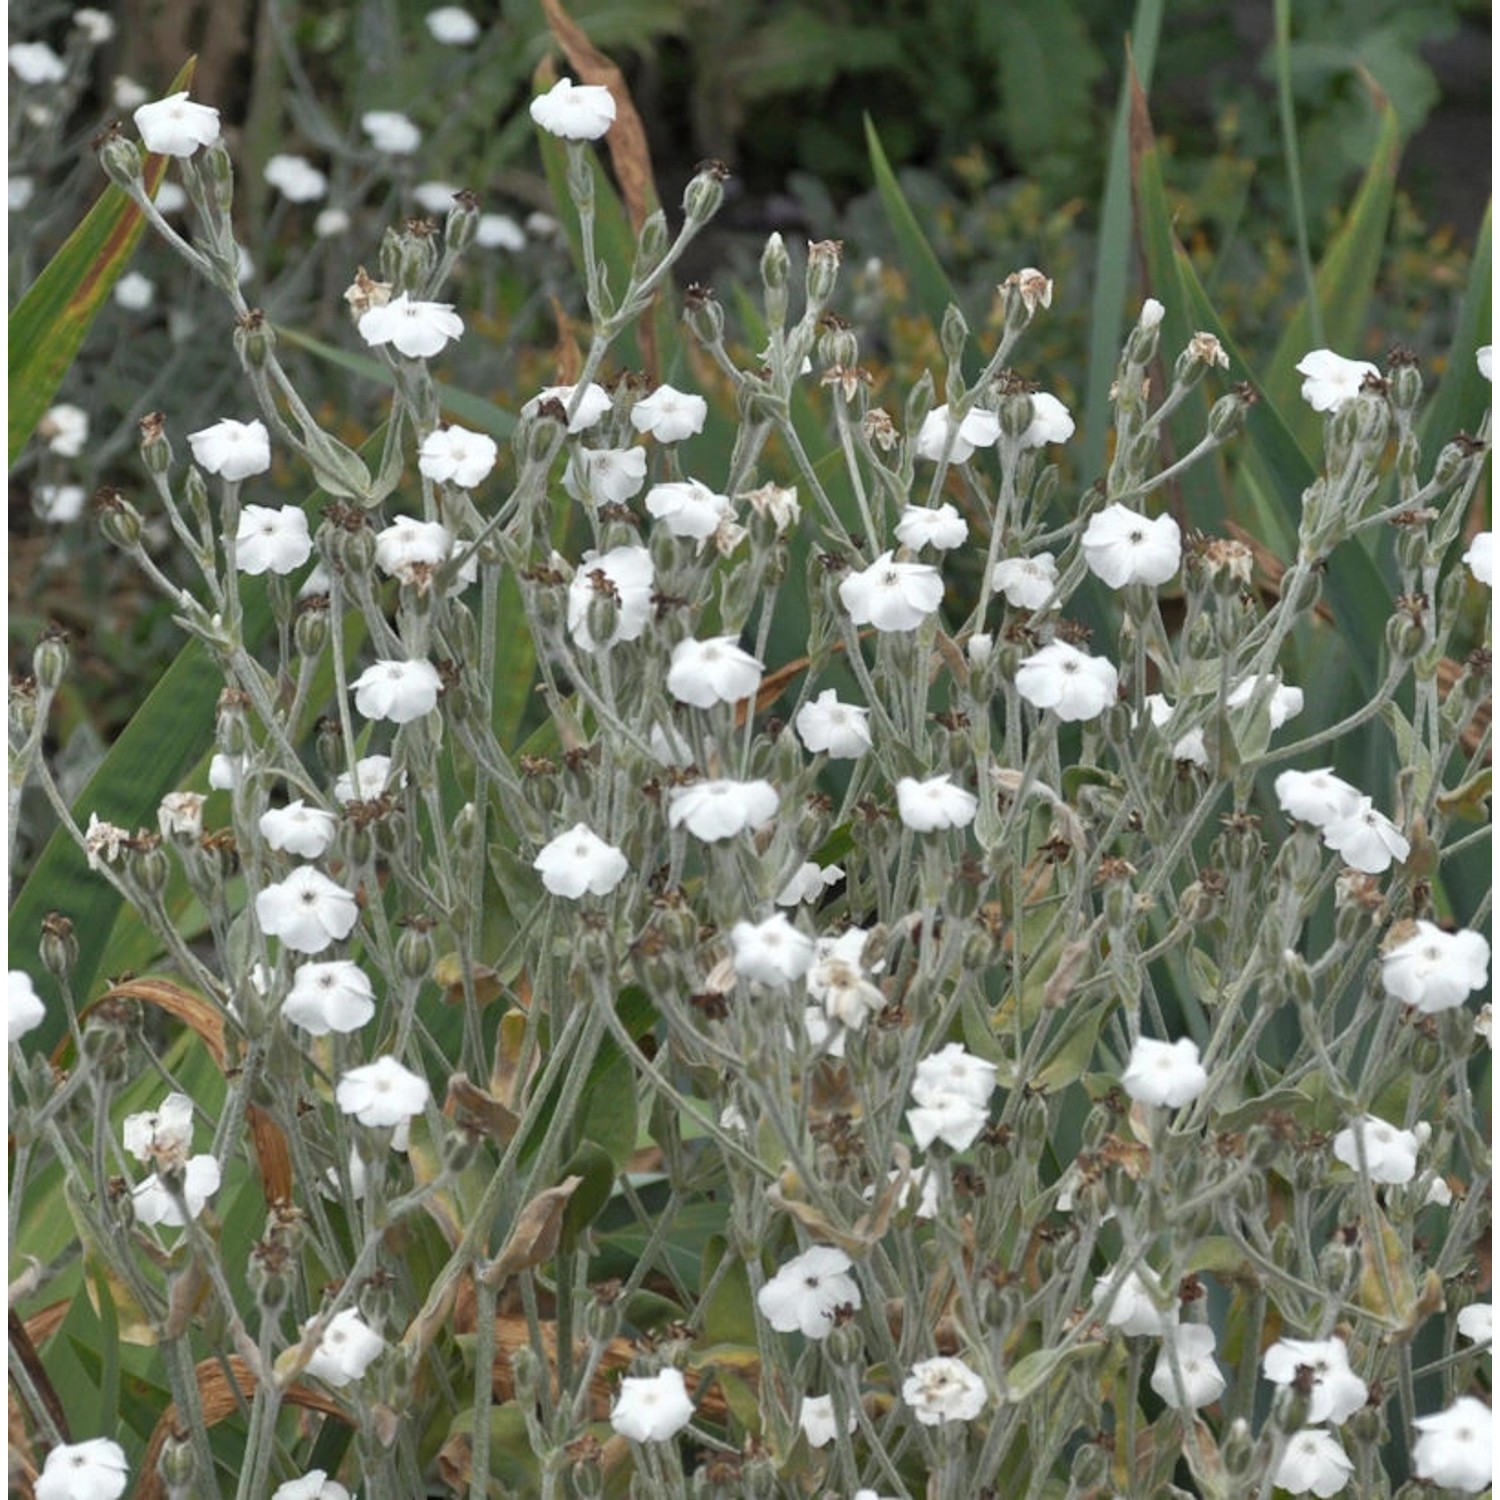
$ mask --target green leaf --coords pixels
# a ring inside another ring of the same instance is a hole
[[[713,1345],[743,1345],[754,1348],[758,1341],[756,1313],[747,1270],[742,1261],[736,1259],[715,1285],[712,1294],[701,1307],[704,1342]],[[700,1293],[708,1288],[728,1250],[725,1238],[715,1235],[707,1241],[703,1257]]]
[[[582,1180],[569,1198],[563,1214],[561,1245],[563,1252],[570,1253],[577,1245],[579,1238],[603,1211],[612,1194],[616,1172],[615,1164],[609,1153],[593,1141],[585,1141],[558,1171],[557,1176],[560,1181],[576,1175]]]
[[[126,267],[145,228],[145,218],[122,190],[111,184],[22,297],[9,319],[9,464],[14,465],[24,445],[54,397],[107,296]],[[144,187],[153,197],[165,174],[168,158],[147,153],[141,148]],[[190,58],[169,87],[168,93],[188,90],[196,64],[196,57]]]
[[[1491,342],[1493,288],[1492,277],[1492,205],[1487,205],[1475,246],[1468,284],[1457,320],[1454,338],[1436,391],[1420,415],[1418,429],[1428,462],[1435,460],[1438,448],[1463,428],[1473,433],[1491,404],[1492,386],[1478,370],[1475,355],[1479,346]]]

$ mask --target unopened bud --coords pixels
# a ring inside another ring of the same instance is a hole
[[[831,298],[836,287],[842,255],[842,241],[823,240],[809,243],[806,276],[806,298],[809,309],[815,313],[820,311]]]
[[[641,228],[631,277],[637,282],[644,281],[662,261],[669,246],[670,240],[664,212],[658,209],[647,218]]]
[[[1220,442],[1226,442],[1239,432],[1244,425],[1249,403],[1236,391],[1217,399],[1210,411],[1208,425],[1209,433]]]
[[[1002,431],[1006,437],[1019,442],[1026,434],[1033,420],[1034,410],[1030,395],[1018,394],[1005,397],[1000,404],[998,412]]]
[[[326,600],[309,600],[298,610],[293,629],[294,642],[300,655],[309,659],[318,657],[327,645],[329,622],[329,611]]]
[[[143,846],[131,851],[128,866],[130,873],[143,891],[158,896],[165,888],[170,872],[170,862],[154,837],[147,840]]]
[[[694,225],[706,222],[716,214],[724,199],[724,181],[729,174],[723,163],[713,161],[705,163],[687,185],[684,191],[683,208],[685,219]]]
[[[32,662],[32,672],[39,687],[46,692],[55,692],[61,684],[70,665],[71,659],[67,632],[53,625],[47,629],[40,638],[34,650]]]
[[[1391,405],[1398,410],[1411,411],[1419,404],[1423,393],[1423,380],[1416,356],[1409,351],[1397,349],[1391,351],[1387,388]]]
[[[165,434],[165,419],[159,411],[140,418],[139,426],[141,434],[140,454],[144,465],[150,473],[158,475],[165,474],[171,465],[172,451]]]
[[[223,212],[227,212],[232,205],[234,176],[233,162],[221,136],[206,150],[202,159],[207,166],[207,174],[213,186],[216,205]]]
[[[685,295],[684,318],[695,336],[706,346],[714,346],[722,341],[724,322],[723,311],[717,302],[711,289],[693,284]]]
[[[237,354],[245,368],[255,370],[263,368],[276,343],[274,331],[261,310],[257,308],[249,311],[237,321],[234,334],[234,343]]]
[[[454,206],[449,212],[444,228],[444,239],[447,249],[454,254],[460,254],[469,248],[475,237],[480,217],[480,201],[472,191],[462,190],[454,195]]]
[[[175,1495],[191,1493],[196,1472],[196,1461],[191,1440],[168,1435],[162,1446],[157,1466],[159,1474],[169,1493]]]
[[[401,932],[396,945],[396,954],[399,968],[404,976],[413,981],[420,981],[428,977],[432,970],[434,959],[434,946],[430,930],[430,924],[426,919],[416,918],[408,922]]]
[[[43,919],[40,937],[39,950],[43,964],[50,974],[60,980],[66,979],[77,963],[79,947],[71,920],[54,910]]]
[[[116,134],[112,134],[100,145],[98,153],[101,167],[112,182],[128,193],[142,180],[143,170],[141,150],[137,145]]]
[[[1233,1478],[1242,1478],[1249,1473],[1254,1451],[1253,1436],[1248,1422],[1243,1418],[1236,1418],[1231,1424],[1220,1446],[1220,1453],[1226,1472]]]

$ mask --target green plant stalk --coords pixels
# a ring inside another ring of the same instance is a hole
[[[1274,0],[1274,51],[1277,85],[1278,114],[1292,207],[1299,263],[1306,288],[1307,308],[1313,344],[1317,348],[1325,347],[1322,315],[1310,248],[1292,89],[1290,58],[1291,0]]]

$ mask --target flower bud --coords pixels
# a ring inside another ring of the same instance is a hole
[[[313,659],[320,655],[327,645],[329,622],[329,610],[325,600],[308,600],[299,609],[293,626],[293,635],[296,649],[303,658]]]
[[[143,178],[143,167],[141,149],[135,144],[112,132],[109,137],[100,145],[98,153],[101,167],[110,180],[126,192],[130,192]]]
[[[763,286],[767,326],[773,330],[779,330],[784,325],[787,308],[787,284],[789,272],[789,258],[780,234],[772,232],[761,257],[760,270]]]
[[[40,957],[47,971],[59,980],[65,980],[78,962],[79,947],[71,920],[53,910],[42,921],[39,947]]]
[[[1018,441],[1025,436],[1033,420],[1033,404],[1029,395],[1018,394],[1004,397],[1000,402],[998,413],[1003,434],[1010,439]]]
[[[1208,426],[1209,433],[1220,442],[1226,442],[1238,433],[1244,425],[1249,404],[1239,393],[1232,392],[1216,400],[1210,411]]]
[[[660,208],[647,218],[641,228],[631,278],[637,282],[642,282],[660,265],[669,247],[669,234],[664,213]]]
[[[1102,1492],[1109,1487],[1110,1461],[1107,1451],[1098,1444],[1085,1443],[1075,1452],[1070,1469],[1070,1493],[1074,1491],[1083,1493]]]
[[[831,1361],[838,1366],[862,1365],[864,1358],[864,1337],[858,1323],[852,1319],[846,1322],[836,1321],[829,1332],[824,1346]]]
[[[1200,659],[1206,659],[1215,651],[1217,633],[1215,617],[1201,611],[1194,619],[1187,632],[1186,648],[1190,656]]]
[[[956,304],[949,303],[943,315],[940,336],[941,345],[950,365],[960,364],[964,347],[969,334],[968,326],[961,310]]]
[[[434,959],[434,946],[430,930],[430,922],[424,918],[412,918],[404,927],[397,941],[396,952],[398,967],[404,976],[413,981],[425,980],[432,971]]]
[[[1331,1295],[1341,1297],[1350,1286],[1359,1269],[1359,1258],[1353,1247],[1345,1243],[1342,1238],[1335,1238],[1323,1247],[1318,1258],[1319,1280]]]
[[[859,350],[857,337],[847,323],[830,314],[825,317],[822,331],[817,344],[818,361],[827,369],[855,370],[858,365]]]
[[[221,692],[216,706],[215,737],[219,750],[227,755],[243,755],[252,751],[254,746],[247,719],[248,696],[237,690],[227,688]]]
[[[706,346],[712,346],[722,342],[724,317],[722,309],[717,302],[711,289],[694,284],[689,287],[684,301],[684,318],[695,336]]]
[[[1254,1451],[1252,1432],[1248,1422],[1243,1418],[1235,1418],[1221,1442],[1220,1453],[1226,1472],[1233,1478],[1242,1479],[1249,1473]]]
[[[819,312],[831,298],[836,287],[842,255],[842,242],[833,240],[809,242],[805,284],[808,309],[814,313]]]
[[[1400,411],[1413,411],[1420,402],[1423,392],[1423,379],[1414,355],[1397,363],[1393,356],[1388,377],[1388,392],[1391,405]]]
[[[143,891],[158,896],[165,888],[170,872],[170,863],[158,842],[153,839],[131,852],[128,864],[129,872]]]
[[[172,452],[170,444],[165,435],[165,419],[159,411],[140,418],[141,443],[140,454],[144,465],[149,473],[157,475],[166,474],[172,462]]]
[[[1272,1403],[1272,1420],[1279,1431],[1289,1436],[1298,1432],[1306,1425],[1310,1406],[1310,1391],[1299,1389],[1299,1382],[1295,1380],[1290,1384],[1279,1388]]]
[[[196,1461],[191,1441],[188,1437],[179,1438],[169,1434],[163,1443],[157,1465],[158,1472],[169,1494],[174,1497],[192,1493],[196,1467]]]
[[[221,136],[206,150],[202,159],[207,168],[207,174],[213,187],[215,202],[220,211],[227,213],[232,204],[234,176],[232,160]]]
[[[67,632],[54,625],[45,630],[34,649],[32,664],[32,672],[37,684],[44,692],[51,693],[56,692],[67,672],[71,659]]]
[[[233,338],[234,346],[243,366],[250,370],[262,369],[276,344],[274,329],[260,309],[252,309],[236,322]]]
[[[1355,414],[1355,443],[1372,458],[1377,457],[1384,447],[1390,426],[1390,409],[1383,394],[1372,390],[1360,392],[1353,403]]]
[[[460,255],[470,247],[476,235],[480,216],[480,201],[472,191],[463,190],[455,194],[453,207],[449,212],[444,228],[444,240],[447,250],[455,255]]]
[[[723,184],[729,173],[721,162],[711,161],[705,163],[685,187],[682,207],[685,219],[691,224],[698,225],[712,219],[722,204],[725,190]]]

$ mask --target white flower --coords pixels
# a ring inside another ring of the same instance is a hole
[[[421,521],[402,514],[376,534],[375,559],[377,566],[389,576],[399,576],[403,570],[416,565],[436,568],[449,559],[454,545],[454,535],[438,522]]]
[[[475,241],[481,248],[493,248],[516,252],[525,248],[526,236],[520,225],[509,215],[497,213],[484,213],[479,216],[475,231]]]
[[[302,866],[292,872],[284,881],[267,886],[257,894],[255,904],[257,919],[266,935],[280,938],[287,947],[300,953],[317,954],[334,942],[346,938],[357,924],[359,912],[355,896],[311,866]]]
[[[596,140],[606,134],[616,118],[616,103],[609,89],[599,85],[575,85],[569,78],[558,80],[548,92],[533,99],[530,105],[530,114],[535,123],[551,134],[567,140]]]
[[[202,834],[202,809],[206,798],[201,794],[188,791],[177,791],[166,794],[160,802],[157,813],[159,831],[164,838],[181,837],[195,841]]]
[[[1157,299],[1148,297],[1143,303],[1138,319],[1138,324],[1144,331],[1149,332],[1158,328],[1163,320],[1165,313],[1164,305]]]
[[[850,1029],[859,1029],[867,1019],[884,1008],[885,998],[880,989],[866,977],[862,960],[867,934],[864,929],[851,927],[836,939],[820,938],[816,944],[815,961],[806,974],[806,985],[809,996],[821,1005],[820,1016]]]
[[[242,754],[234,755],[216,753],[211,756],[208,774],[209,787],[214,790],[234,790],[239,786],[245,774],[248,764],[248,757]]]
[[[314,1036],[322,1036],[331,1032],[350,1033],[364,1026],[375,1014],[374,990],[370,979],[357,964],[341,960],[300,965],[294,972],[292,985],[282,1005],[282,1014],[286,1019]]]
[[[602,897],[615,890],[628,872],[628,861],[622,852],[599,837],[582,821],[564,833],[558,835],[540,850],[531,866],[540,873],[544,885],[551,894],[577,900],[586,892]]]
[[[795,715],[794,726],[806,749],[811,753],[824,753],[833,759],[855,759],[871,748],[872,739],[868,724],[869,710],[861,706],[840,702],[834,689],[821,691],[816,699],[803,705]]]
[[[861,1289],[848,1273],[852,1263],[847,1253],[832,1247],[816,1246],[789,1260],[757,1293],[756,1302],[761,1313],[778,1333],[800,1331],[809,1339],[820,1340],[830,1334],[835,1309],[847,1305],[862,1307]]]
[[[796,527],[800,520],[800,504],[795,487],[783,487],[770,483],[751,491],[743,493],[740,497],[748,502],[755,515],[769,518],[775,529],[775,533],[779,537]]]
[[[844,870],[836,865],[821,867],[809,860],[803,863],[777,894],[775,901],[778,906],[789,907],[818,901],[827,890],[844,878]]]
[[[121,277],[114,288],[113,298],[117,305],[129,311],[141,311],[151,308],[155,298],[155,284],[140,272],[131,271]]]
[[[326,196],[328,189],[327,176],[301,155],[277,153],[268,159],[263,170],[266,182],[291,202],[302,203],[317,201]]]
[[[1449,935],[1426,920],[1417,920],[1415,934],[1388,949],[1382,957],[1382,982],[1387,993],[1424,1013],[1433,1014],[1461,1005],[1471,991],[1482,990],[1488,982],[1490,950],[1487,940],[1479,933],[1465,929]]]
[[[1419,1434],[1412,1450],[1412,1459],[1417,1477],[1473,1495],[1491,1485],[1493,1474],[1493,1423],[1491,1407],[1474,1397],[1462,1396],[1451,1406],[1436,1414],[1415,1419],[1414,1425]]]
[[[637,640],[644,631],[650,618],[654,571],[649,550],[640,546],[621,546],[604,553],[585,552],[568,590],[568,628],[575,642],[585,650],[607,649],[619,642]],[[593,603],[597,597],[611,600],[614,607],[613,626],[607,638],[600,640],[594,636]]]
[[[644,503],[649,514],[661,521],[673,536],[702,540],[714,535],[726,517],[733,513],[727,497],[714,492],[696,479],[655,485],[647,492]]]
[[[341,1111],[369,1127],[390,1127],[398,1125],[421,1113],[428,1102],[430,1090],[426,1079],[407,1069],[392,1056],[386,1055],[369,1064],[346,1071],[338,1082],[334,1096]]]
[[[461,189],[454,184],[441,180],[432,180],[417,184],[412,190],[412,196],[424,213],[440,216],[450,211],[454,205],[454,198]]]
[[[171,1092],[154,1111],[134,1113],[125,1118],[122,1128],[122,1141],[125,1150],[139,1162],[152,1164],[161,1170],[185,1166],[191,1151],[194,1122],[194,1106],[190,1097],[179,1092]]]
[[[723,636],[701,641],[691,638],[683,640],[674,647],[666,681],[667,688],[678,701],[706,709],[717,702],[736,703],[752,697],[759,690],[764,664],[738,646],[733,636]]]
[[[42,520],[49,524],[64,525],[76,520],[83,513],[87,499],[87,493],[81,485],[71,484],[38,484],[34,491],[35,507]]]
[[[449,5],[436,8],[428,12],[425,18],[425,24],[431,36],[441,44],[451,46],[465,46],[477,40],[481,33],[480,25],[469,12],[458,6]]]
[[[1169,1406],[1180,1409],[1194,1409],[1213,1404],[1223,1393],[1228,1382],[1214,1358],[1216,1339],[1213,1329],[1204,1324],[1174,1326],[1166,1331],[1150,1382],[1152,1390]],[[1175,1348],[1178,1368],[1183,1379],[1180,1388],[1173,1368],[1170,1348]]]
[[[1418,1137],[1414,1132],[1398,1128],[1374,1116],[1366,1115],[1356,1119],[1333,1138],[1333,1154],[1339,1161],[1356,1170],[1360,1169],[1359,1144],[1363,1145],[1365,1169],[1372,1183],[1403,1184],[1415,1177]]]
[[[125,828],[100,819],[96,812],[91,812],[85,834],[85,843],[90,869],[98,869],[102,864],[114,864],[119,860],[129,835]]]
[[[899,815],[906,828],[922,832],[965,827],[972,823],[977,813],[978,798],[964,788],[954,785],[950,775],[944,774],[921,781],[908,777],[900,778],[896,787]]]
[[[367,718],[388,720],[397,724],[405,724],[434,711],[442,685],[438,670],[428,661],[379,660],[363,672],[351,685],[358,711]]]
[[[403,155],[415,152],[421,143],[422,133],[405,114],[395,111],[377,110],[364,113],[361,117],[361,127],[369,138],[376,150],[393,155]]]
[[[978,1416],[987,1403],[988,1395],[982,1379],[962,1361],[951,1357],[941,1356],[916,1363],[902,1387],[902,1398],[922,1425],[934,1426],[954,1421],[968,1421]]]
[[[969,1147],[988,1123],[988,1108],[957,1092],[933,1091],[925,1102],[907,1109],[906,1119],[918,1148],[925,1151],[935,1139],[943,1141],[955,1151],[963,1151]]]
[[[808,1006],[803,1010],[804,1030],[810,1048],[815,1056],[824,1053],[835,1058],[841,1058],[845,1056],[846,1038],[843,1028],[836,1029],[819,1006]],[[796,1041],[789,1029],[787,1036],[787,1046],[795,1051]]]
[[[995,1065],[970,1053],[958,1043],[950,1043],[918,1062],[911,1087],[912,1096],[920,1104],[928,1104],[940,1095],[956,1095],[986,1108],[997,1082],[997,1069]]]
[[[1388,869],[1393,861],[1403,862],[1410,853],[1410,842],[1398,832],[1394,824],[1374,807],[1371,798],[1361,797],[1351,813],[1324,826],[1322,830],[1323,841],[1330,848],[1341,854],[1347,864],[1363,873],[1378,874]]]
[[[1350,815],[1359,805],[1360,795],[1357,789],[1333,774],[1330,767],[1309,772],[1290,770],[1276,776],[1274,787],[1279,806],[1287,816],[1321,829]]]
[[[702,432],[707,414],[707,401],[701,396],[680,391],[664,383],[650,394],[636,402],[630,413],[631,423],[637,432],[653,436],[661,443],[672,443]]]
[[[1045,606],[1053,596],[1058,576],[1054,555],[1050,552],[1043,552],[1029,558],[1006,558],[996,563],[991,575],[991,590],[1002,593],[1013,607],[1035,610]]]
[[[564,488],[576,501],[600,506],[609,504],[622,505],[639,493],[645,482],[647,471],[647,456],[644,449],[638,446],[625,449],[575,449],[569,459],[563,480]]]
[[[348,231],[353,221],[348,210],[335,206],[321,210],[314,220],[313,231],[316,237],[323,239],[332,238],[342,235]]]
[[[463,320],[453,311],[452,305],[428,301],[414,301],[404,292],[383,306],[371,306],[358,320],[358,331],[368,346],[375,347],[390,343],[407,358],[429,358],[439,353],[449,341],[459,338],[464,330]]]
[[[260,816],[259,831],[273,850],[293,854],[305,859],[318,859],[324,854],[335,836],[337,821],[332,813],[307,805],[300,798],[283,807],[269,809]]]
[[[1493,378],[1492,370],[1493,366],[1492,345],[1487,344],[1476,349],[1476,363],[1480,372],[1485,379],[1492,382]]]
[[[326,1471],[320,1469],[311,1471],[300,1479],[284,1482],[272,1493],[271,1500],[351,1500],[349,1491],[343,1486],[327,1477]]]
[[[736,923],[730,932],[735,972],[742,978],[773,986],[783,986],[805,975],[814,962],[815,946],[812,939],[794,927],[783,913],[779,912],[758,924],[742,920]]]
[[[1229,708],[1238,708],[1247,705],[1268,680],[1272,684],[1269,695],[1263,700],[1268,712],[1270,727],[1273,731],[1302,712],[1304,705],[1304,693],[1299,687],[1283,685],[1277,677],[1267,679],[1246,678],[1234,686],[1227,696],[1226,703]]]
[[[578,398],[578,404],[568,421],[567,430],[570,435],[576,435],[594,426],[610,409],[612,402],[609,393],[596,383],[590,383]],[[566,411],[572,409],[577,387],[573,385],[545,387],[539,394],[522,405],[520,416],[533,417],[544,402],[555,401]]]
[[[1118,693],[1118,675],[1114,666],[1104,658],[1089,656],[1066,642],[1053,641],[1022,661],[1016,674],[1016,687],[1021,696],[1036,708],[1054,710],[1061,721],[1070,722],[1095,718],[1116,701]]]
[[[156,205],[164,216],[185,212],[189,205],[187,192],[178,184],[169,180],[163,180],[158,188],[155,199]]]
[[[915,551],[928,544],[939,550],[948,550],[961,546],[968,538],[968,525],[951,504],[944,503],[936,508],[907,505],[895,530],[896,538],[905,546]]]
[[[8,970],[8,1039],[12,1044],[41,1024],[45,1017],[45,1006],[35,992],[33,982],[28,974],[22,970]]]
[[[257,419],[245,424],[232,419],[223,419],[215,425],[188,435],[188,440],[195,462],[207,473],[220,476],[228,481],[239,481],[267,471],[271,463],[269,435],[265,425]]]
[[[1323,1341],[1280,1340],[1268,1347],[1262,1358],[1262,1374],[1274,1384],[1284,1386],[1292,1384],[1299,1368],[1304,1367],[1313,1372],[1308,1421],[1314,1424],[1325,1422],[1341,1424],[1367,1403],[1368,1386],[1350,1369],[1346,1346],[1341,1339],[1331,1338]]]
[[[1309,352],[1294,368],[1306,377],[1301,390],[1302,397],[1318,412],[1334,412],[1357,395],[1365,378],[1380,376],[1377,367],[1369,362],[1346,359],[1327,349]]]
[[[941,575],[935,567],[925,564],[894,562],[892,552],[886,551],[864,571],[852,573],[839,583],[839,595],[855,625],[873,624],[879,631],[905,631],[915,629],[941,605],[944,589]]]
[[[332,1386],[341,1387],[361,1378],[370,1365],[386,1348],[384,1340],[365,1323],[356,1308],[345,1308],[329,1321],[306,1368],[306,1373]],[[312,1319],[302,1326],[304,1335],[317,1320]]]
[[[189,101],[188,92],[182,91],[155,102],[143,104],[134,111],[133,118],[142,140],[149,152],[181,158],[191,157],[199,147],[212,146],[221,134],[218,109]]]
[[[334,799],[342,805],[355,800],[370,801],[383,795],[389,786],[391,790],[398,790],[405,786],[405,772],[398,772],[395,781],[391,781],[391,760],[387,756],[375,755],[357,759],[353,773],[343,772],[334,780]]]
[[[944,404],[933,409],[924,419],[916,440],[916,456],[933,461],[941,461],[946,448],[948,461],[953,464],[964,464],[978,447],[991,447],[998,441],[1000,431],[999,417],[993,412],[977,408],[967,412],[954,433],[948,405]]]
[[[1306,1428],[1290,1437],[1274,1472],[1272,1484],[1294,1495],[1311,1493],[1323,1500],[1343,1492],[1353,1472],[1353,1464],[1334,1435],[1320,1428]]]
[[[65,457],[78,457],[86,445],[90,426],[88,413],[73,403],[59,403],[47,409],[38,425],[38,433],[46,440],[49,451]]]
[[[35,183],[31,177],[22,175],[7,176],[7,206],[10,213],[19,213],[29,205],[35,195]]]
[[[299,506],[289,505],[277,509],[254,505],[246,505],[241,508],[236,538],[236,564],[239,571],[254,576],[269,572],[283,576],[301,567],[311,555],[313,546],[306,516]]]
[[[693,1405],[680,1370],[668,1367],[651,1377],[624,1377],[610,1417],[610,1424],[617,1433],[636,1442],[666,1441],[686,1427],[692,1419]]]
[[[1035,393],[1030,396],[1032,411],[1031,422],[1019,442],[1024,451],[1052,444],[1061,444],[1069,440],[1075,431],[1074,420],[1062,402],[1048,393]]]
[[[1482,531],[1475,534],[1464,554],[1462,559],[1476,580],[1487,587],[1492,587],[1493,561],[1493,540],[1491,531]]]
[[[132,1189],[135,1219],[142,1224],[167,1227],[182,1227],[185,1223],[181,1205],[168,1190],[158,1174],[154,1173]],[[196,1220],[211,1196],[218,1190],[222,1179],[219,1164],[212,1155],[202,1154],[189,1159],[183,1168],[182,1195],[189,1219]]]
[[[1091,1306],[1098,1311],[1109,1301],[1109,1308],[1104,1320],[1127,1336],[1163,1337],[1177,1323],[1177,1307],[1174,1300],[1164,1310],[1159,1306],[1149,1286],[1137,1271],[1132,1270],[1117,1282],[1113,1273],[1097,1278],[1091,1298]]]
[[[837,1425],[832,1395],[814,1397],[804,1397],[799,1412],[799,1425],[811,1448],[819,1449],[834,1441],[837,1435]],[[846,1416],[845,1431],[851,1433],[857,1430],[858,1419],[855,1413],[849,1412]]]
[[[1165,582],[1177,572],[1181,558],[1181,532],[1175,520],[1167,513],[1150,520],[1120,504],[1113,504],[1092,516],[1080,542],[1089,569],[1112,589],[1138,583],[1154,586]]]
[[[96,1438],[78,1443],[57,1445],[47,1453],[42,1472],[35,1480],[33,1492],[36,1500],[116,1500],[124,1493],[127,1483],[128,1467],[124,1450],[111,1439]]]
[[[42,42],[12,43],[8,49],[8,61],[10,69],[23,84],[36,86],[61,83],[67,76],[67,65],[51,47]]]
[[[1172,1043],[1142,1037],[1136,1041],[1121,1082],[1127,1094],[1138,1102],[1177,1108],[1198,1097],[1207,1086],[1208,1077],[1199,1060],[1199,1048],[1190,1038],[1182,1038]]]
[[[671,789],[669,796],[668,819],[671,828],[685,827],[695,837],[706,842],[715,842],[734,836],[747,829],[759,829],[775,817],[779,808],[779,799],[774,787],[765,780],[742,782],[727,780],[704,780]]]
[[[1456,1325],[1458,1334],[1478,1345],[1486,1345],[1492,1343],[1492,1305],[1488,1303],[1474,1303],[1460,1310],[1457,1316]]]

